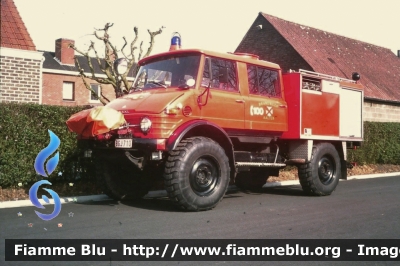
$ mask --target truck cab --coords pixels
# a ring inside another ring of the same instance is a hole
[[[137,77],[129,94],[111,102],[107,106],[122,112],[129,124],[136,124],[135,118],[145,115],[159,119],[169,119],[169,123],[164,123],[161,128],[157,121],[148,132],[134,131],[142,138],[157,138],[168,139],[172,129],[178,127],[185,122],[197,119],[201,119],[217,125],[233,135],[245,132],[248,134],[248,130],[267,131],[274,135],[279,136],[288,129],[287,120],[287,105],[285,101],[281,71],[278,65],[259,60],[256,56],[243,54],[223,54],[200,50],[179,50],[163,54],[147,57],[139,62],[140,67]]]

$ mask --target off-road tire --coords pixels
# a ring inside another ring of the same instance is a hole
[[[147,194],[150,187],[151,186],[144,174],[131,163],[129,162],[101,159],[100,158],[96,160],[96,177],[97,183],[106,195],[116,200],[136,200],[141,198]]]
[[[310,195],[324,196],[329,195],[335,190],[341,176],[341,160],[335,147],[330,143],[320,143],[313,146],[312,156],[310,161],[297,167],[301,186],[302,186],[304,192]]]
[[[251,168],[250,171],[242,172],[237,173],[236,177],[235,178],[235,184],[239,189],[244,190],[254,191],[258,191],[262,190],[263,185],[266,184],[267,180],[269,177],[265,170],[266,169],[258,168]]]
[[[212,209],[220,202],[227,191],[230,179],[230,173],[229,160],[221,146],[209,138],[203,137],[192,137],[181,141],[175,149],[171,151],[166,163],[164,174],[164,181],[165,187],[171,200],[182,209],[190,211],[200,211]]]

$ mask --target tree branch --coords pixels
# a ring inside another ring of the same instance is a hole
[[[140,44],[139,52],[138,61],[142,60],[141,59],[141,58],[143,51],[142,47],[143,43],[143,40]]]
[[[91,46],[93,47],[93,50],[95,54],[98,64],[102,72],[105,73],[105,69],[102,67],[101,60],[98,55],[98,53],[94,46],[94,42],[91,42]]]
[[[105,95],[104,97],[103,91],[103,87],[102,86],[104,85],[100,84],[101,92],[101,97],[105,99],[106,101],[110,102],[110,101]]]
[[[92,41],[91,44],[88,49],[88,52],[85,53],[76,48],[73,44],[69,44],[69,47],[73,49],[85,57],[87,61],[91,75],[91,79],[95,80],[100,83],[105,84],[112,84],[112,85],[116,84],[115,79],[112,75],[107,75],[107,71],[108,70],[101,67],[100,59],[98,56],[97,52],[94,48],[94,44]],[[96,55],[99,66],[102,72],[106,74],[108,78],[109,79],[105,79],[96,77],[93,65],[91,61],[91,59],[89,55],[90,50],[94,50]],[[79,71],[83,71],[78,60],[77,61],[77,57],[75,57],[75,60],[79,68]]]
[[[150,51],[152,51],[155,40],[155,36],[161,34],[164,27],[163,25],[158,31],[153,32],[152,33],[149,29],[148,32],[150,36],[150,43],[147,51],[145,55],[143,56],[146,57],[152,52]]]
[[[106,105],[109,101],[108,99],[104,97],[100,97],[91,87],[89,83],[87,83],[86,78],[87,78],[84,72],[84,71],[83,67],[82,69],[79,62],[75,56],[75,61],[78,66],[79,72],[79,74],[87,90],[88,89],[91,93],[92,95],[96,96],[103,105]],[[103,100],[106,99],[107,101]]]
[[[134,58],[134,52],[136,48],[137,50],[137,47],[135,45],[138,39],[138,28],[136,27],[134,27],[135,38],[134,39],[131,43],[131,53],[133,60]]]
[[[106,23],[102,29],[95,29],[93,34],[97,40],[104,42],[104,59],[99,57],[93,41],[86,52],[79,50],[74,44],[70,44],[70,48],[74,49],[79,54],[85,58],[89,67],[90,76],[86,76],[76,56],[75,61],[79,69],[79,73],[86,87],[91,93],[95,93],[86,79],[90,79],[95,81],[100,84],[109,84],[113,86],[116,96],[119,97],[124,92],[129,92],[132,82],[128,81],[127,77],[129,73],[132,73],[132,67],[135,67],[135,73],[137,66],[135,65],[136,61],[135,52],[138,52],[138,60],[149,55],[153,48],[155,41],[155,36],[161,34],[164,27],[162,27],[157,31],[151,32],[153,31],[148,30],[150,37],[150,44],[145,54],[143,51],[143,40],[138,47],[137,44],[139,36],[139,32],[137,27],[133,27],[134,34],[134,38],[130,44],[130,54],[128,54],[123,50],[127,47],[128,43],[125,37],[123,37],[124,43],[119,53],[128,61],[127,70],[123,73],[118,74],[114,68],[114,63],[116,59],[118,59],[118,51],[116,46],[110,41],[109,29],[115,24],[111,23]],[[106,74],[106,78],[102,78],[96,77],[96,73],[93,64],[96,60],[102,73]],[[102,102],[104,104],[105,100],[110,101],[101,93],[101,97],[97,96]],[[92,59],[89,55],[92,50],[95,55],[95,61],[92,61]],[[122,87],[123,83],[124,90]]]
[[[123,36],[124,44],[122,48],[121,47],[121,52],[126,59],[127,59],[129,58],[125,55],[124,51],[123,51],[127,44],[126,38],[124,37]]]
[[[92,76],[91,77],[87,77],[85,73],[84,74],[84,70],[81,66],[78,60],[77,61],[77,57],[75,57],[75,61],[78,66],[78,72],[85,77],[88,78],[92,79],[98,82],[98,83],[105,84],[110,84],[114,86],[115,82],[114,84],[112,80],[97,77],[92,73],[91,72]]]

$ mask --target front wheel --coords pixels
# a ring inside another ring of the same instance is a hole
[[[147,194],[150,187],[151,186],[149,181],[144,174],[131,163],[124,158],[117,160],[111,157],[110,159],[98,158],[96,166],[96,176],[98,184],[101,186],[106,195],[116,200],[136,200],[141,198]]]
[[[183,140],[179,143],[176,149],[173,150],[167,160],[164,175],[164,183],[169,196],[177,205],[186,210],[193,211],[209,210],[213,208],[221,201],[227,190],[230,178],[230,172],[229,161],[222,147],[209,138],[201,137],[194,137]]]
[[[341,160],[335,147],[330,143],[319,143],[314,146],[312,156],[310,162],[298,166],[298,173],[301,185],[304,191],[308,194],[321,196],[330,195],[335,189],[341,176]]]

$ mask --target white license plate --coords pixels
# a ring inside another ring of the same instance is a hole
[[[115,142],[115,147],[118,148],[131,148],[132,146],[132,139],[116,139]]]

